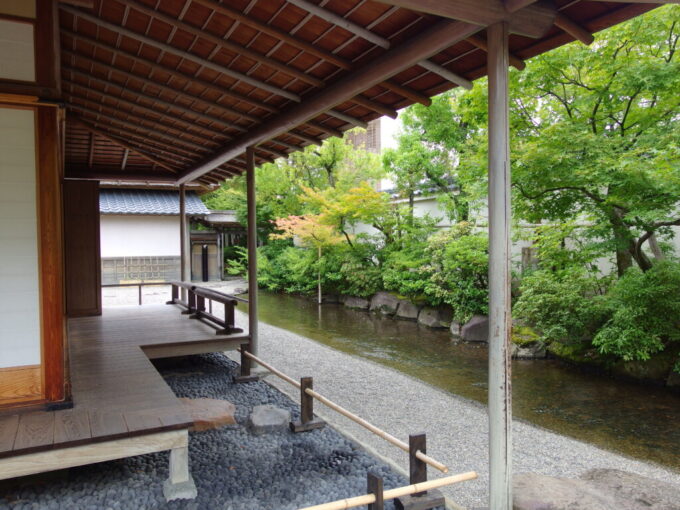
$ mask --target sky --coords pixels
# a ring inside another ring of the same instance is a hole
[[[399,118],[395,119],[385,116],[381,117],[381,149],[390,148],[396,148],[397,144],[395,137],[400,126],[401,122]]]

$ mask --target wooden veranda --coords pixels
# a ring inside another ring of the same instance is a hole
[[[508,67],[524,68],[525,60],[572,41],[591,44],[594,33],[671,1],[533,0],[33,0],[0,2],[0,210],[3,265],[0,284],[13,289],[0,300],[0,472],[3,477],[26,474],[25,455],[41,455],[52,469],[112,458],[100,448],[92,456],[82,449],[116,440],[134,444],[126,453],[171,449],[171,482],[188,483],[186,417],[177,412],[175,399],[152,369],[149,358],[243,343],[245,352],[257,352],[255,167],[382,116],[396,117],[399,109],[414,103],[429,105],[431,96],[457,86],[469,88],[474,80],[489,75],[490,373],[489,380],[491,509],[511,509],[511,399],[508,343],[511,323],[509,289],[510,163],[508,113]],[[135,183],[171,185],[178,188],[183,280],[187,280],[187,237],[183,196],[186,185],[211,189],[224,180],[245,173],[248,178],[249,330],[239,339],[214,337],[205,345],[201,322],[165,317],[173,307],[139,312],[122,321],[102,310],[98,232],[98,186]],[[130,367],[129,399],[112,380]],[[152,413],[136,413],[148,399],[165,403]],[[103,421],[97,406],[104,402],[113,414]],[[120,431],[119,438],[99,432],[99,425]],[[148,331],[157,320],[163,339]],[[241,374],[248,381],[248,364],[245,357]]]

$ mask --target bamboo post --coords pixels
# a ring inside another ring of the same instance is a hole
[[[511,324],[510,225],[511,218],[510,189],[511,184],[509,138],[509,98],[508,75],[509,56],[508,43],[508,23],[502,22],[488,27],[489,124],[488,129],[489,145],[488,156],[489,190],[488,195],[489,223],[489,430],[490,493],[489,506],[494,510],[512,510],[512,433],[510,343]]]
[[[383,492],[383,500],[385,501],[421,492],[435,489],[461,482],[472,480],[477,478],[477,473],[472,471],[430,481],[388,490]],[[298,510],[344,510],[375,503],[377,499],[375,495],[369,494],[355,497],[303,508]]]

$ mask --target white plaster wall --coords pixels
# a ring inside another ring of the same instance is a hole
[[[24,81],[35,81],[35,63],[34,48],[33,25],[15,21],[0,19],[0,78],[4,79]]]
[[[0,108],[0,286],[3,290],[0,294],[0,368],[41,364],[37,224],[35,140],[35,119],[33,110]]]
[[[142,215],[101,215],[100,233],[101,239],[101,256],[105,258],[110,257],[160,256],[180,256],[180,225],[178,216]]]

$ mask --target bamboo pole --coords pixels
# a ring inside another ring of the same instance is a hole
[[[410,452],[409,445],[365,420],[328,399],[311,389],[306,389],[305,392],[330,408],[346,417],[406,452]],[[274,374],[298,388],[301,388],[301,384],[268,364],[247,351],[238,350]],[[448,467],[420,451],[416,451],[416,457],[427,464],[444,473],[448,473]]]
[[[383,500],[389,500],[401,497],[439,488],[461,482],[472,480],[477,478],[477,473],[472,471],[443,478],[388,490],[383,492]],[[377,497],[373,494],[368,494],[304,508],[298,510],[342,510],[375,503]]]
[[[247,351],[243,351],[241,348],[237,350],[247,357],[255,361],[260,365],[275,375],[292,385],[299,389],[301,388],[301,384],[297,381],[260,359],[251,353]]]

